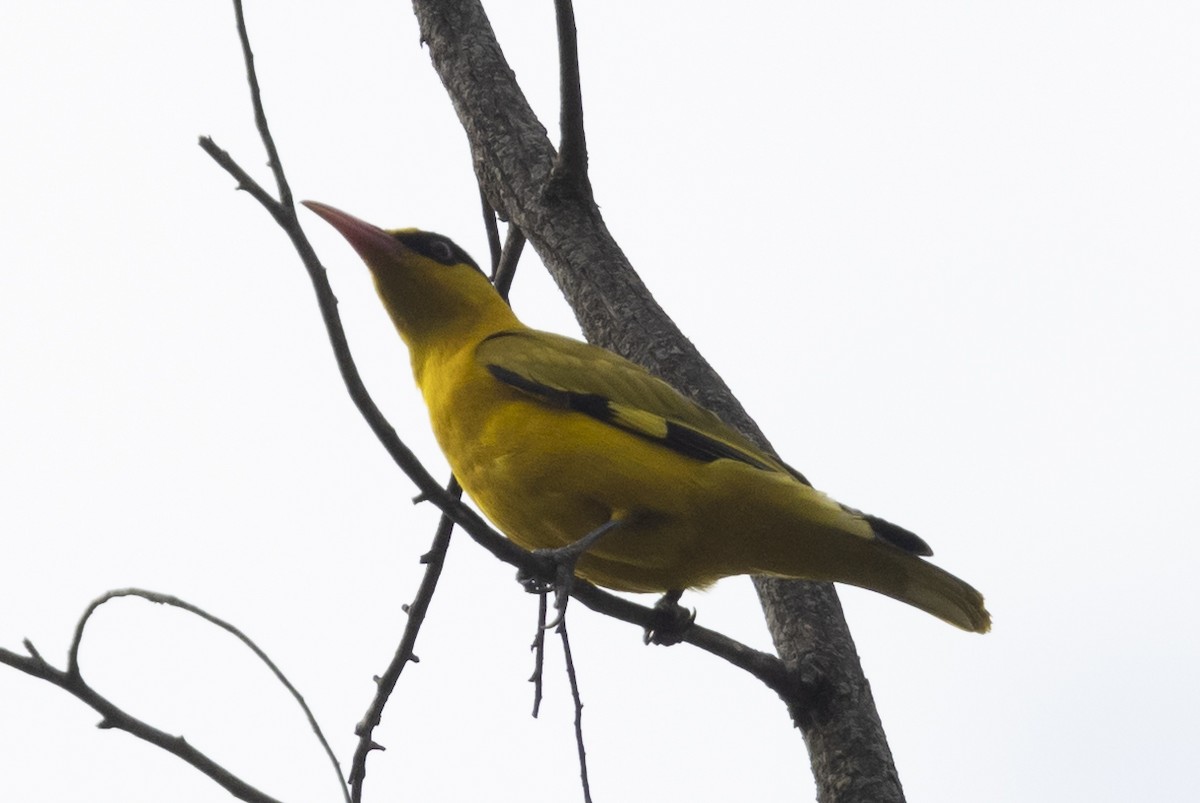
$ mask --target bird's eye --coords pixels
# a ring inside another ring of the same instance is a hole
[[[434,239],[429,244],[429,250],[432,257],[440,262],[448,264],[455,261],[453,251],[450,245],[447,241],[439,239]]]

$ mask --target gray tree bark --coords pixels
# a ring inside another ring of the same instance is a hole
[[[479,2],[475,0],[413,0],[423,39],[467,135],[477,176],[489,202],[503,218],[518,226],[538,253],[572,307],[587,339],[645,366],[766,448],[770,445],[725,384],[652,297],[608,231],[589,190],[555,175],[555,150],[520,89]],[[820,800],[826,803],[899,803],[904,797],[878,715],[833,585],[755,577],[756,586],[777,651],[797,676],[797,694],[785,699],[791,715],[804,734]]]

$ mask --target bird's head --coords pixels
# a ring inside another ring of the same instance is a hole
[[[461,248],[445,236],[416,229],[385,230],[328,205],[305,200],[303,204],[330,224],[348,241],[370,269],[378,293],[400,334],[411,347],[418,343],[432,345],[482,327],[494,328],[513,317],[475,261]]]

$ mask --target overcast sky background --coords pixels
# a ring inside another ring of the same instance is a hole
[[[785,458],[833,496],[912,528],[935,546],[937,562],[983,589],[996,622],[993,634],[974,637],[885,598],[851,589],[841,596],[911,801],[1191,800],[1200,740],[1195,602],[1200,228],[1200,9],[1190,3],[761,3],[733,12],[727,4],[581,2],[577,10],[593,184],[608,225],[661,303],[718,369]],[[207,133],[264,182],[270,180],[252,123],[229,3],[9,3],[0,14],[0,186],[0,528],[0,645],[18,650],[25,636],[59,666],[79,612],[105,589],[135,585],[178,595],[242,626],[303,691],[348,769],[356,724],[396,643],[436,519],[374,440],[342,389],[305,275],[280,230],[194,143]],[[251,3],[248,14],[269,115],[295,192],[391,227],[417,226],[446,233],[483,261],[487,252],[466,143],[404,3]],[[376,738],[389,748],[369,763],[367,800],[579,800],[570,699],[556,642],[549,648],[543,717],[529,718],[535,603],[493,559],[458,537],[422,637]],[[570,618],[595,800],[811,799],[814,790],[802,742],[776,697],[753,680],[696,649],[642,647],[639,631],[573,606]],[[128,600],[104,607],[84,640],[83,671],[102,693],[165,730],[181,734],[263,790],[287,801],[338,801],[333,775],[284,692],[228,637],[178,612]],[[53,687],[0,666],[0,788],[11,801],[227,801],[222,789],[176,760],[122,733],[95,729],[98,715]],[[327,225],[302,212],[332,280],[360,367],[379,404],[437,475],[444,475],[406,360],[358,259]],[[552,4],[513,0],[486,4],[516,75],[545,123],[558,126]],[[748,580],[736,577],[686,599],[704,624],[763,649],[771,645]],[[517,312],[534,325],[577,335],[570,312],[529,252],[512,291]]]

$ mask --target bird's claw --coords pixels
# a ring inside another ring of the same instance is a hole
[[[545,629],[552,629],[562,622],[575,575],[575,568],[581,556],[607,534],[622,524],[622,519],[610,519],[576,542],[563,547],[552,549],[538,549],[531,552],[532,557],[542,565],[532,572],[522,569],[518,571],[517,579],[529,592],[543,594],[553,589],[555,593],[555,607],[557,614],[552,622],[546,625]],[[545,579],[552,576],[554,581]]]
[[[532,570],[522,567],[517,570],[516,579],[526,592],[534,594],[544,594],[554,589],[554,582],[545,578],[551,573],[548,567]]]
[[[556,613],[552,620],[544,625],[544,629],[551,630],[558,626],[563,620],[570,592],[574,579],[575,566],[581,553],[571,547],[556,549],[542,549],[534,550],[530,553],[539,565],[534,569],[520,568],[517,574],[517,580],[528,593],[545,594],[553,591],[555,596],[554,606]]]
[[[643,643],[668,646],[681,642],[686,631],[694,623],[697,613],[695,609],[688,609],[679,605],[678,601],[682,593],[681,591],[666,592],[654,605],[655,619],[653,626],[645,629],[643,635]]]

